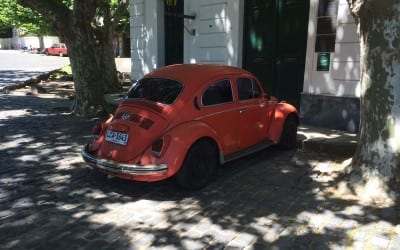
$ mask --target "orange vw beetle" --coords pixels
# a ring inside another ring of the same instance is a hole
[[[157,181],[174,176],[181,186],[191,189],[197,189],[206,185],[219,165],[278,143],[285,148],[293,148],[296,144],[297,127],[299,122],[297,110],[292,106],[265,94],[257,78],[250,73],[240,68],[218,65],[184,64],[163,67],[148,74],[132,86],[125,99],[121,101],[114,115],[104,123],[93,128],[94,140],[82,150],[83,159],[93,168],[117,177],[142,181]]]

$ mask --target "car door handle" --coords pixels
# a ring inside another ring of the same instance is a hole
[[[246,111],[246,109],[241,109],[240,112],[240,114],[244,114]]]

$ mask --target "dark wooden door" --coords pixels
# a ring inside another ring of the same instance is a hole
[[[264,89],[269,93],[298,107],[300,103],[300,95],[303,87],[308,24],[309,6],[309,0],[245,0],[245,7],[244,46],[243,67],[253,73],[259,78]]]
[[[243,67],[257,76],[266,92],[270,93],[274,93],[274,84],[276,80],[276,65],[275,61],[276,55],[276,46],[277,14],[275,1],[267,0],[246,0],[245,3],[244,26],[244,36]]]
[[[176,5],[170,7],[165,4],[165,39],[165,65],[169,65],[174,64],[183,63],[183,51],[184,41],[183,43],[184,36],[183,31],[184,33],[184,21],[182,17],[184,5],[184,1],[176,1]]]

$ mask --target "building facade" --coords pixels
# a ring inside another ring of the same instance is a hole
[[[303,122],[313,125],[356,132],[358,128],[359,118],[359,44],[354,21],[350,14],[346,0],[131,0],[131,79],[137,80],[147,73],[161,66],[177,63],[203,63],[224,64],[245,68],[257,76],[267,92],[298,107]]]

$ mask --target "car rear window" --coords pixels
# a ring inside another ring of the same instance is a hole
[[[177,98],[183,89],[183,85],[179,82],[174,80],[161,78],[144,78],[135,83],[128,93],[126,98],[130,98],[143,99],[149,101],[165,104],[172,104]]]

